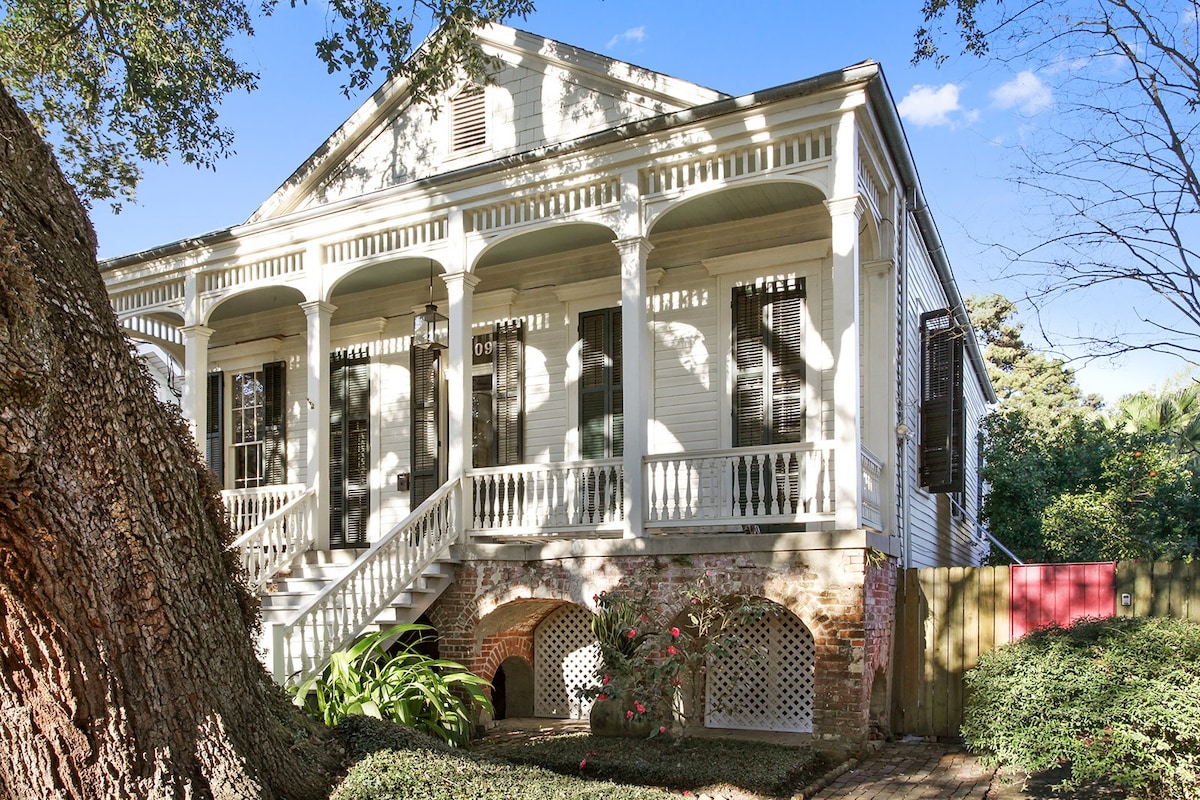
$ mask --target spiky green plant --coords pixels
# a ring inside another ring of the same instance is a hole
[[[426,732],[454,746],[467,746],[472,733],[475,705],[491,713],[491,701],[485,689],[491,687],[489,682],[473,674],[458,662],[432,658],[418,651],[421,644],[432,640],[429,625],[403,624],[378,632],[362,636],[348,649],[334,653],[325,669],[298,687],[295,702],[311,711],[328,725],[334,725],[346,716],[361,715],[385,719]]]

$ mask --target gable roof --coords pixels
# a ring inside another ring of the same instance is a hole
[[[451,145],[451,121],[454,97],[473,88],[460,81],[433,104],[413,104],[407,80],[392,79],[367,99],[246,221],[257,222],[524,152],[536,150],[634,122],[711,103],[730,97],[721,92],[506,26],[494,24],[479,31],[480,45],[499,64],[484,92],[481,124],[486,124],[486,143],[456,152]]]

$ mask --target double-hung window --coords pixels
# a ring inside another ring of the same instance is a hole
[[[209,372],[207,384],[206,462],[224,486],[226,477],[226,432],[225,397],[229,399],[229,433],[228,446],[233,468],[232,483],[234,488],[241,489],[286,483],[286,366],[284,361],[262,364],[261,370],[251,370],[232,374],[227,387],[224,373],[220,371]]]

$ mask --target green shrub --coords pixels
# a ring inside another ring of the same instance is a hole
[[[809,748],[747,741],[690,737],[661,737],[646,739],[599,737],[579,733],[490,750],[494,754],[510,761],[541,767],[566,775],[577,775],[628,784],[660,786],[675,790],[693,790],[707,786],[728,785],[761,795],[788,796],[820,774],[825,765],[821,756]]]
[[[672,795],[659,790],[584,780],[531,767],[505,763],[459,751],[444,753],[416,750],[381,750],[354,765],[342,783],[331,795],[331,800],[665,800]]]
[[[421,625],[398,625],[390,629],[361,637],[349,649],[332,654],[328,667],[297,689],[296,704],[309,708],[328,725],[333,726],[346,717],[360,715],[388,720],[423,731],[456,746],[464,746],[469,742],[474,726],[473,704],[490,711],[491,703],[484,690],[489,682],[472,674],[456,662],[431,658],[417,650],[425,638],[411,639],[412,633],[421,637],[432,628]]]
[[[441,753],[452,752],[453,748],[440,738],[434,737],[413,728],[388,721],[364,716],[348,716],[338,722],[334,731],[349,760],[355,762],[377,752],[385,750],[401,750],[424,751]]]
[[[1038,630],[981,658],[979,667],[967,674],[968,697],[962,731],[969,745],[993,764],[1011,765],[1030,773],[1069,764],[1071,774],[1062,787],[1070,788],[1093,781],[1107,782],[1129,791],[1131,796],[1193,800],[1200,795],[1200,625],[1171,619],[1115,618],[1104,620],[1083,620],[1070,627]]]

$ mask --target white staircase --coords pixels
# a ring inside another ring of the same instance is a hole
[[[287,624],[321,592],[353,570],[357,561],[367,550],[342,549],[329,551],[310,550],[302,554],[277,574],[259,593],[263,625],[262,650],[270,652],[273,626]],[[385,606],[364,631],[387,628],[398,624],[415,622],[432,604],[453,579],[454,560],[445,558],[436,560],[418,575],[411,585]]]
[[[264,662],[279,683],[302,682],[322,669],[332,653],[349,646],[362,632],[415,621],[454,579],[450,549],[463,534],[464,492],[462,479],[445,483],[403,521],[365,550],[313,551],[314,491],[301,486],[252,493],[225,493],[230,516],[246,532],[229,547],[241,556],[251,586],[258,592],[262,602]]]

